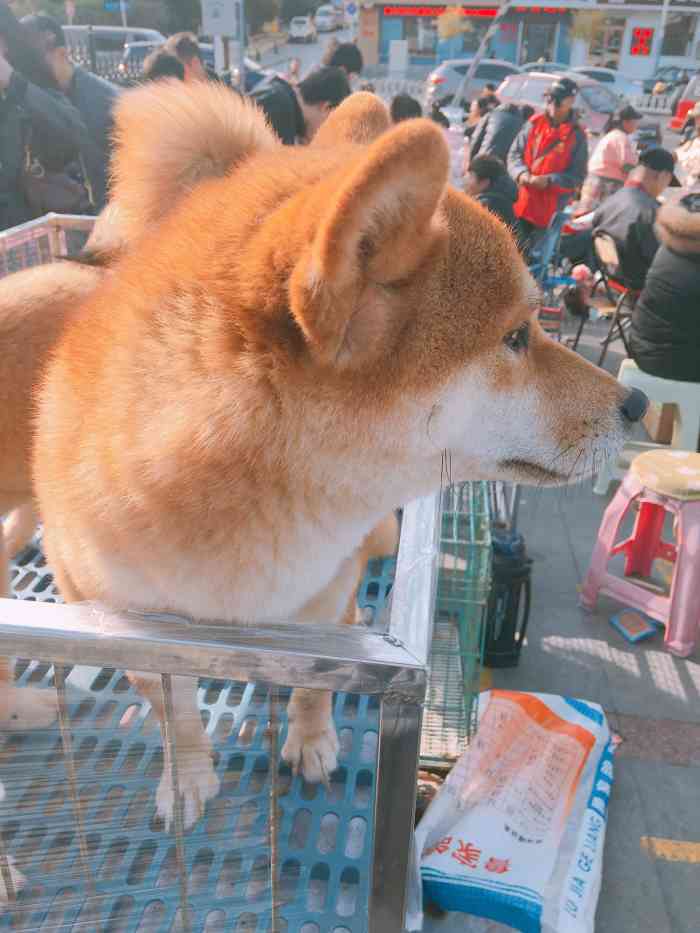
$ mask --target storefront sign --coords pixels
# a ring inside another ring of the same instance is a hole
[[[633,27],[629,53],[633,56],[650,56],[652,51],[654,32],[654,28],[642,27]]]
[[[395,17],[424,17],[435,18],[441,16],[446,10],[447,6],[392,6],[383,6],[383,15]],[[481,8],[461,7],[461,15],[472,17],[493,18],[497,15],[498,8]]]

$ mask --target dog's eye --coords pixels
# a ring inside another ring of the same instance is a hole
[[[508,348],[517,353],[522,352],[527,348],[529,340],[529,325],[526,321],[517,329],[507,334],[504,338],[504,343]]]

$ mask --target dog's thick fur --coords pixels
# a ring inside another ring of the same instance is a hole
[[[589,475],[597,456],[616,454],[627,429],[619,410],[624,392],[613,379],[545,336],[533,317],[536,293],[508,230],[466,196],[448,187],[449,155],[441,130],[427,121],[408,121],[390,130],[386,109],[371,95],[354,95],[335,112],[308,149],[278,145],[261,117],[227,91],[179,84],[145,88],[124,96],[117,114],[120,209],[126,210],[129,247],[60,337],[39,400],[34,475],[49,560],[67,600],[98,599],[119,608],[170,610],[200,619],[336,621],[345,617],[357,583],[358,551],[380,516],[439,485],[444,452],[448,450],[453,479],[486,478],[558,483]],[[311,780],[319,780],[336,766],[337,743],[328,694],[296,689],[289,706],[289,732],[283,754]],[[190,682],[175,677],[175,723],[179,778],[189,825],[218,787]],[[173,798],[167,766],[158,793],[158,810],[169,820]],[[137,680],[163,717],[158,681],[146,676]],[[211,139],[214,113],[223,134],[202,149],[202,167],[195,166],[200,144]]]

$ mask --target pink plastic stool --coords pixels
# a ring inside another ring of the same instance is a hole
[[[674,450],[653,450],[635,458],[617,493],[604,513],[588,571],[581,592],[581,603],[585,609],[594,610],[599,594],[605,594],[665,624],[665,644],[671,652],[682,657],[688,657],[694,650],[700,629],[700,454]],[[654,593],[640,582],[614,576],[607,571],[608,560],[617,553],[625,553],[624,576],[649,577],[654,559],[661,558],[674,564],[669,596]],[[632,535],[616,544],[618,528],[635,500],[640,504]],[[666,511],[674,514],[675,545],[661,539]]]

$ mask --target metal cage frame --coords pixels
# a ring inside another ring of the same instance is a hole
[[[295,687],[313,685],[319,689],[367,694],[379,697],[379,724],[377,782],[373,817],[374,831],[368,933],[398,933],[402,931],[411,852],[422,717],[427,680],[438,578],[438,547],[441,517],[439,495],[409,503],[405,510],[391,609],[386,630],[380,632],[376,627],[331,625],[319,627],[313,648],[309,648],[308,627],[297,623],[231,625],[227,623],[198,623],[171,614],[119,612],[94,604],[58,604],[0,599],[0,656],[34,658],[54,664],[61,736],[70,779],[72,755],[70,732],[64,713],[66,706],[64,668],[74,663],[160,673],[166,708],[165,744],[169,743],[170,678],[175,675],[229,679]],[[183,847],[181,800],[175,814],[176,846]],[[10,870],[5,851],[0,849],[0,870],[7,886]],[[75,813],[77,834],[84,833],[79,811]],[[184,899],[183,917],[188,908]]]

